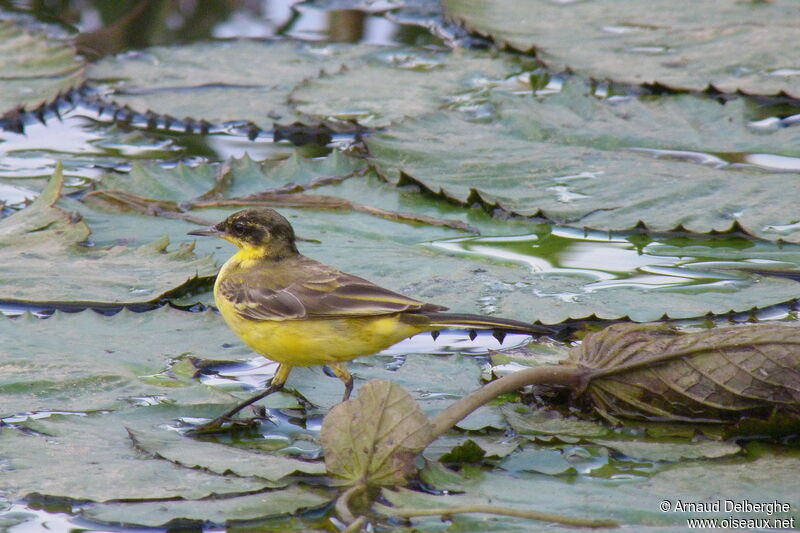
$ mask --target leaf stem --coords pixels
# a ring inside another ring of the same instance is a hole
[[[584,372],[577,367],[566,365],[546,365],[516,372],[491,382],[472,393],[458,400],[434,416],[430,420],[432,427],[431,442],[445,433],[458,422],[475,410],[500,395],[520,388],[527,385],[538,384],[550,384],[567,386],[574,389],[580,384]]]
[[[356,533],[361,531],[367,521],[367,517],[361,515],[349,524],[341,533]]]
[[[529,511],[506,507],[501,507],[486,505],[469,505],[457,507],[446,507],[418,509],[412,508],[404,508],[398,509],[386,507],[382,507],[380,512],[385,515],[408,518],[416,516],[434,516],[438,515],[447,516],[455,514],[474,513],[481,513],[516,517],[557,523],[565,525],[580,527],[619,527],[618,523],[612,520],[574,518],[565,516],[534,511]]]
[[[355,497],[361,494],[365,491],[366,487],[363,483],[359,483],[349,488],[338,497],[335,503],[335,509],[340,518],[346,523],[351,524],[355,522],[356,520],[350,508],[350,501]]]

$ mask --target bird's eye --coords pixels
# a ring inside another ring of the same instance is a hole
[[[240,235],[244,233],[245,229],[245,225],[241,222],[236,221],[233,225],[232,228],[234,233],[238,235]]]

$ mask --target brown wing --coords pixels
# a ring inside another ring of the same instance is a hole
[[[275,268],[260,268],[231,273],[219,286],[220,293],[233,304],[241,317],[252,321],[269,320],[292,320],[308,318],[337,318],[381,315],[409,311],[440,311],[446,308],[412,299],[376,285],[362,278],[345,273],[302,256],[298,261]]]

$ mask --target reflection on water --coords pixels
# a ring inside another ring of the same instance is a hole
[[[651,289],[675,289],[689,286],[694,290],[734,290],[747,277],[744,271],[795,270],[800,267],[800,245],[757,243],[737,236],[683,238],[679,239],[649,237],[632,233],[607,233],[594,231],[584,232],[575,228],[553,227],[551,231],[545,229],[539,234],[504,237],[471,237],[450,239],[428,243],[432,247],[455,254],[488,258],[500,261],[526,265],[531,271],[547,275],[561,275],[578,276],[587,280],[582,290],[589,292],[614,287],[637,287]]]
[[[42,21],[61,23],[65,28],[79,31],[76,41],[80,51],[90,59],[154,45],[178,44],[211,39],[292,37],[300,39],[339,42],[358,42],[383,45],[403,44],[416,46],[443,43],[431,30],[441,25],[437,2],[431,0],[429,9],[421,9],[425,2],[417,2],[408,9],[410,16],[393,16],[401,6],[388,2],[364,2],[359,9],[352,9],[353,2],[301,2],[297,0],[231,0],[215,2],[179,2],[172,0],[142,0],[41,2],[34,0],[4,0],[0,4],[7,9],[29,12]]]
[[[81,186],[99,177],[103,170],[129,167],[130,160],[167,160],[182,157],[186,151],[168,138],[155,138],[137,130],[98,121],[97,113],[90,109],[74,106],[63,110],[59,115],[52,113],[45,116],[43,122],[30,120],[25,124],[24,133],[0,130],[0,177],[11,178],[47,178],[52,174],[57,160],[64,164],[68,186]]]
[[[29,115],[24,125],[24,133],[19,133],[0,129],[0,179],[39,178],[46,179],[52,174],[58,160],[63,164],[67,188],[82,188],[99,179],[103,172],[110,170],[125,172],[130,170],[132,161],[156,161],[167,167],[176,165],[179,161],[192,167],[210,161],[223,161],[233,157],[240,158],[247,154],[254,160],[283,159],[298,153],[306,157],[326,156],[334,147],[352,143],[353,134],[331,134],[328,145],[311,143],[296,147],[289,138],[275,141],[272,132],[264,132],[251,140],[247,131],[235,124],[223,125],[213,128],[205,135],[185,133],[181,121],[176,121],[167,128],[149,129],[143,117],[134,117],[130,122],[121,123],[116,120],[113,109],[107,109],[80,104],[61,107],[58,114],[52,112],[44,116],[41,122]],[[21,206],[25,199],[34,198],[38,193],[21,184],[0,184],[0,201],[9,207]]]
[[[628,148],[632,150],[649,154],[658,159],[678,160],[719,168],[754,167],[771,172],[800,172],[800,158],[774,154],[734,152],[722,153],[708,153],[680,150],[672,150],[641,148]]]

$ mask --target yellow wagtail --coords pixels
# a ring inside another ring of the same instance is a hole
[[[240,248],[221,268],[214,286],[215,301],[226,323],[251,349],[280,364],[270,384],[264,391],[241,403],[201,428],[215,427],[245,407],[282,388],[293,366],[327,365],[346,386],[343,401],[349,399],[354,380],[343,363],[359,356],[372,354],[423,331],[435,332],[444,328],[482,329],[529,334],[550,334],[552,330],[523,322],[468,314],[444,313],[446,307],[420,301],[396,293],[356,276],[348,274],[304,256],[297,251],[294,230],[287,219],[272,209],[254,208],[237,212],[215,226],[188,232],[192,235],[221,237]]]

